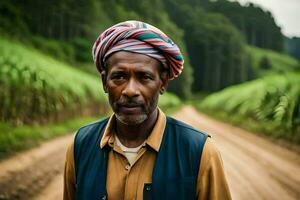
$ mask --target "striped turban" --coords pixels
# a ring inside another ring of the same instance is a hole
[[[119,51],[127,51],[131,52],[144,54],[160,61],[165,68],[169,70],[169,79],[173,79],[179,75],[182,72],[184,60],[179,48],[167,35],[157,28],[149,24],[143,22],[137,21],[126,21],[115,25],[111,27],[106,30],[98,37],[93,46],[92,52],[94,61],[99,72],[102,72],[104,68],[104,64],[107,58],[113,53]]]

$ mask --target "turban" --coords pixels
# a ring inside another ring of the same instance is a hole
[[[94,61],[99,72],[102,72],[104,68],[104,64],[107,58],[113,53],[119,51],[126,51],[143,54],[151,57],[161,62],[164,68],[168,69],[169,75],[169,79],[173,79],[179,75],[182,72],[184,60],[179,48],[167,35],[157,28],[149,24],[143,22],[137,21],[126,21],[117,24],[111,27],[106,30],[98,37],[93,46],[92,52]]]

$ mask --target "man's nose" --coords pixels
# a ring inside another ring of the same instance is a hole
[[[122,95],[130,97],[139,96],[140,94],[140,93],[138,85],[135,80],[131,79],[130,79],[125,87],[122,92]]]

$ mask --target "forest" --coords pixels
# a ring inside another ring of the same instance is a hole
[[[142,20],[159,27],[172,37],[181,47],[186,59],[184,75],[170,85],[169,90],[182,98],[189,98],[192,92],[204,91],[209,92],[219,90],[228,86],[256,78],[256,73],[251,66],[251,54],[245,50],[248,45],[255,46],[280,52],[284,52],[284,38],[279,27],[270,13],[251,3],[244,7],[237,2],[229,2],[225,0],[214,1],[204,0],[165,0],[143,1],[138,3],[132,0],[119,0],[105,1],[97,0],[59,1],[55,0],[47,1],[39,1],[3,0],[0,5],[1,13],[1,32],[11,37],[16,37],[29,43],[41,50],[69,63],[91,63],[90,48],[94,40],[104,29],[117,22],[132,19]],[[185,83],[183,88],[181,83]]]

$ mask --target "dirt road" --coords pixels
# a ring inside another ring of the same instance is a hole
[[[243,200],[247,199],[262,199],[279,200],[300,199],[300,155],[296,154],[269,141],[243,130],[210,118],[197,112],[194,108],[187,106],[173,116],[192,125],[193,126],[210,134],[221,152],[233,199],[239,199]]]
[[[189,106],[185,106],[178,112],[173,115],[174,117],[193,125],[193,126],[210,134],[221,152],[233,198],[245,200],[250,199],[278,199],[282,200],[295,199],[300,199],[300,156],[267,140],[230,125],[217,121],[197,112],[195,109]],[[62,173],[66,146],[73,136],[69,135],[64,137],[48,142],[37,148],[17,155],[7,160],[0,162],[0,199],[16,199],[53,200],[62,199]]]

